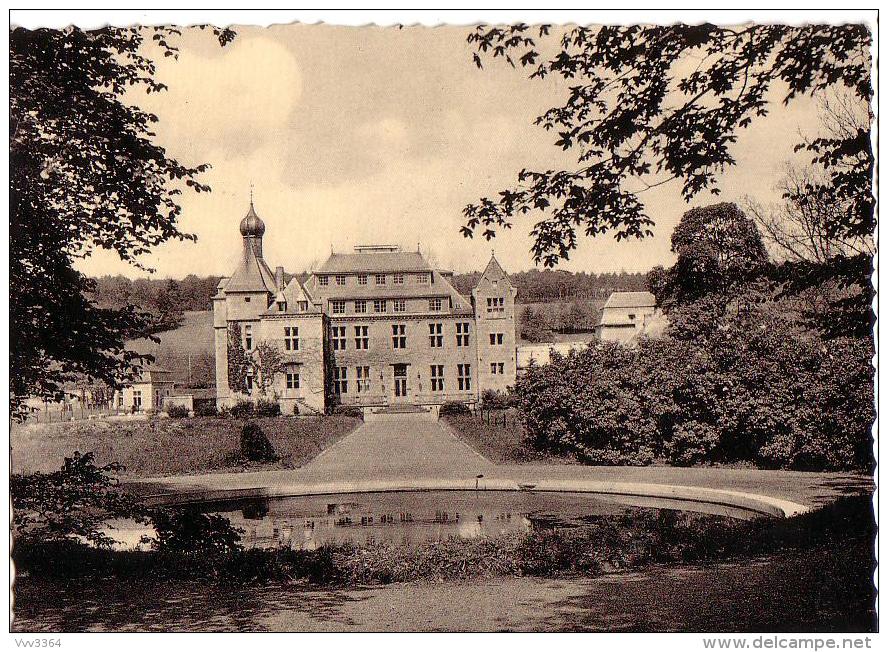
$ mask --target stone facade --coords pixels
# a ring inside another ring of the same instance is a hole
[[[492,257],[471,297],[461,296],[450,282],[451,274],[432,268],[419,252],[406,252],[395,246],[362,246],[347,254],[334,254],[302,283],[295,277],[285,284],[282,267],[273,273],[262,257],[262,239],[265,229],[252,207],[240,226],[244,241],[242,261],[231,277],[221,279],[214,301],[217,404],[262,398],[259,379],[247,378],[244,387],[232,388],[229,382],[229,339],[240,329],[240,341],[247,355],[255,356],[260,343],[272,344],[282,356],[286,367],[274,377],[263,398],[280,402],[284,414],[321,412],[334,403],[370,408],[404,404],[436,406],[448,401],[477,402],[485,389],[506,390],[516,378],[515,290],[499,263]]]

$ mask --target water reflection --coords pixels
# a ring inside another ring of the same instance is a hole
[[[265,499],[259,498],[230,500],[204,503],[199,508],[205,512],[219,513],[243,530],[242,543],[247,548],[287,548],[309,550],[328,544],[352,543],[358,545],[380,543],[412,546],[454,538],[467,539],[582,525],[599,516],[621,514],[643,507],[673,510],[687,510],[740,518],[754,517],[753,513],[735,508],[673,500],[581,494],[489,491],[420,491],[316,496]],[[121,542],[120,548],[146,547],[139,544],[141,538],[152,533],[143,527],[118,521],[109,535]]]
[[[453,492],[449,495],[423,493],[419,498],[405,494],[374,494],[344,497],[338,496],[280,499],[256,499],[240,504],[239,509],[231,509],[232,505],[224,503],[207,504],[204,509],[222,514],[243,531],[243,544],[248,547],[268,548],[281,547],[309,550],[328,544],[364,544],[385,543],[408,546],[454,538],[466,539],[530,531],[534,526],[533,510],[540,505],[528,505],[516,511],[514,505],[501,504],[502,498],[489,495],[483,500],[476,494],[467,495]]]

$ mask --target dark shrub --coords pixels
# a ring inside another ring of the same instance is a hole
[[[483,409],[496,410],[508,409],[514,405],[514,400],[512,394],[502,392],[498,390],[487,389],[482,392],[481,399]]]
[[[439,416],[456,415],[470,415],[471,413],[470,409],[465,403],[459,402],[446,402],[439,408]]]
[[[237,418],[241,418],[252,417],[255,413],[255,406],[252,402],[246,401],[240,401],[230,407],[230,416]]]
[[[818,471],[872,468],[873,379],[871,342],[842,337],[826,341],[799,329],[785,315],[764,309],[729,318],[723,316],[716,327],[693,334],[672,324],[673,335],[654,340],[643,338],[632,347],[605,342],[565,356],[553,354],[550,364],[530,367],[516,382],[515,395],[530,445],[539,451],[572,456],[591,464],[649,464],[658,460],[679,465],[706,463],[752,463],[761,467]],[[677,322],[681,315],[673,312],[669,317]]]
[[[229,553],[241,549],[240,540],[240,530],[232,526],[228,519],[218,514],[205,514],[193,508],[157,510],[152,514],[151,519],[156,531],[155,549],[162,552],[216,554]]]
[[[354,406],[340,406],[342,405],[333,407],[332,414],[354,418],[363,419],[363,411],[360,407]]]
[[[94,464],[94,453],[81,454],[75,451],[71,457],[66,457],[61,469],[52,473],[14,474],[10,476],[10,493],[13,511],[13,527],[16,537],[40,541],[84,539],[97,546],[110,548],[115,540],[106,533],[106,522],[111,519],[128,518],[143,522],[144,508],[136,497],[119,489],[117,476],[124,468],[115,463],[99,467]]]
[[[206,417],[217,416],[218,412],[214,402],[206,401],[205,402],[197,403],[194,410],[195,416]]]
[[[188,408],[184,405],[175,404],[170,406],[165,410],[170,418],[185,418],[189,416],[190,412]]]
[[[248,461],[257,462],[265,462],[276,461],[278,458],[271,443],[257,423],[253,422],[249,422],[244,425],[241,436],[241,456]]]
[[[263,417],[272,417],[281,416],[281,410],[280,406],[277,402],[264,400],[260,400],[256,406],[256,415]]]

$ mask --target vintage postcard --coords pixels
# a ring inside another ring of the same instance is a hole
[[[378,25],[307,21],[296,11],[277,25],[250,11],[235,21],[166,11],[162,20],[69,17],[64,24],[13,12],[9,35],[9,309],[11,634],[32,647],[69,632],[694,632],[706,647],[750,647],[723,633],[772,633],[768,646],[793,647],[791,633],[839,634],[837,647],[869,647],[877,630],[874,490],[876,187],[875,12],[739,19],[713,10],[701,21],[637,12],[634,20],[586,10],[571,20],[447,20],[435,26],[381,14]]]

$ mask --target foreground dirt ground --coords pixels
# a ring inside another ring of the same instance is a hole
[[[34,578],[22,578],[17,583],[14,631],[614,631],[687,631],[812,632],[875,631],[872,543],[858,538],[840,547],[788,552],[747,561],[704,566],[658,567],[642,572],[607,575],[592,579],[508,578],[437,584],[412,583],[351,590],[322,590],[276,585],[239,588],[188,584],[155,586],[150,580],[129,584],[113,580],[60,586]]]

